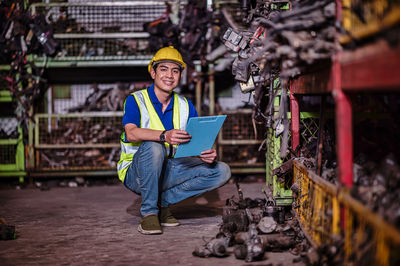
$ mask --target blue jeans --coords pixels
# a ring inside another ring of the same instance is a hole
[[[187,198],[192,197],[217,188],[225,184],[229,179],[231,175],[230,169],[228,165],[222,162],[217,162],[212,164],[204,163],[201,159],[196,157],[172,158],[167,158],[165,146],[161,143],[150,141],[143,141],[133,158],[132,164],[130,165],[126,175],[124,183],[127,188],[136,193],[142,195],[142,201],[140,211],[143,216],[150,214],[157,214],[159,210],[158,203],[163,207],[179,202]]]

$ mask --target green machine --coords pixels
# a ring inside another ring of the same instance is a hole
[[[284,181],[280,181],[276,175],[273,175],[273,170],[278,167],[281,166],[285,159],[280,157],[280,151],[282,135],[276,137],[275,130],[270,126],[267,130],[266,145],[267,143],[266,162],[266,187],[272,195],[273,201],[275,206],[290,206],[292,203],[292,191],[286,186]],[[282,91],[280,89],[278,95],[274,99],[273,115],[276,116],[278,112],[282,95]],[[273,87],[278,90],[277,86],[280,86],[279,79],[275,79]],[[290,118],[290,113],[288,113],[288,118]],[[284,97],[288,97],[287,95]]]
[[[264,192],[268,192],[273,201],[274,206],[290,206],[292,203],[292,192],[290,189],[291,184],[288,183],[273,174],[273,170],[281,166],[282,164],[291,159],[291,155],[287,154],[285,158],[280,158],[280,151],[282,138],[282,134],[276,138],[275,131],[271,126],[267,130],[266,142],[267,146],[266,159],[266,187]],[[311,112],[300,112],[300,119],[301,129],[300,134],[301,142],[305,144],[305,145],[314,139],[309,136],[317,138],[319,127],[318,120],[319,122],[319,113]],[[275,117],[278,113],[280,103],[282,95],[282,91],[279,87],[279,80],[274,80],[274,88],[279,90],[274,100],[273,114]],[[290,121],[291,117],[291,113],[287,111],[287,117]],[[288,95],[284,96],[288,98]]]

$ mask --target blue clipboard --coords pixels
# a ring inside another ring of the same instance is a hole
[[[206,150],[211,149],[220,130],[226,118],[226,115],[219,115],[215,116],[194,117],[190,118],[187,125],[186,130],[192,137],[190,141],[179,145],[175,154],[174,158],[186,157],[191,156],[196,156],[200,155],[202,151]]]

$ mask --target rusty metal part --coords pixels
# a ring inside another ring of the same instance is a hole
[[[244,243],[244,245],[239,245],[234,251],[235,257],[238,259],[245,259],[246,262],[250,262],[260,260],[264,257],[264,248],[261,241],[260,237],[258,236],[257,229],[255,224],[250,224],[249,230],[247,234],[249,236],[248,237]]]
[[[278,167],[274,169],[273,169],[272,173],[273,175],[277,175],[278,177],[286,175],[288,173],[292,172],[293,168],[293,160],[289,160],[285,162]]]
[[[257,226],[260,231],[264,233],[271,233],[275,231],[277,227],[277,224],[273,217],[269,216],[264,216],[260,221]]]
[[[228,255],[227,252],[228,244],[230,240],[228,237],[222,237],[220,238],[213,238],[202,246],[198,247],[196,247],[192,254],[195,256],[202,257],[208,257],[212,256],[219,257],[224,257]]]

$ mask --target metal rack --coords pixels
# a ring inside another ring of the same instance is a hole
[[[400,92],[400,78],[397,72],[400,67],[400,46],[390,47],[384,40],[364,46],[352,51],[346,50],[335,55],[331,65],[302,76],[292,81],[290,85],[291,96],[292,128],[292,149],[296,149],[300,142],[299,127],[299,119],[300,111],[297,96],[308,94],[321,95],[330,93],[333,97],[335,104],[335,117],[336,145],[338,168],[338,176],[341,185],[340,189],[326,182],[317,175],[299,164],[295,164],[294,178],[300,180],[299,189],[299,194],[297,199],[299,220],[303,228],[308,234],[310,240],[317,246],[335,241],[335,234],[344,238],[345,262],[347,263],[363,261],[358,251],[363,244],[365,239],[369,239],[371,244],[370,254],[373,258],[368,263],[375,263],[379,265],[395,265],[399,260],[397,251],[400,243],[400,235],[398,230],[388,224],[380,217],[372,212],[365,206],[350,196],[349,191],[353,184],[353,147],[357,140],[353,140],[353,112],[356,108],[352,104],[350,93],[375,93]],[[368,37],[380,31],[386,30],[400,21],[399,5],[393,4],[388,15],[379,10],[372,12],[372,7],[388,5],[388,1],[369,1],[361,4],[357,1],[343,1],[343,11],[341,1],[336,1],[337,9],[337,18],[341,21],[343,16],[343,23],[354,37]],[[349,6],[359,4],[366,13],[366,19],[373,19],[364,24],[347,23],[355,18],[349,16]],[[337,39],[344,43],[349,41],[349,37],[341,36]],[[387,15],[390,19],[382,19]]]
[[[144,30],[143,25],[166,16],[166,12],[169,5],[175,8],[180,8],[184,1],[122,1],[94,2],[75,2],[35,3],[31,5],[32,14],[41,14],[50,25],[54,34],[54,38],[60,43],[61,49],[57,55],[51,58],[44,55],[36,55],[33,59],[36,66],[45,68],[50,84],[69,84],[69,80],[73,83],[77,84],[121,82],[120,81],[132,82],[132,72],[139,76],[146,74],[145,68],[152,56],[148,46],[150,34]],[[82,175],[116,175],[116,163],[119,158],[119,137],[122,130],[122,112],[96,112],[84,113],[50,114],[35,114],[35,123],[30,123],[29,142],[29,168],[33,176]],[[141,80],[135,80],[140,82],[146,79],[147,75]],[[86,130],[80,130],[83,126]]]
[[[164,1],[133,1],[117,2],[108,2],[48,3],[35,3],[31,5],[32,14],[41,14],[52,27],[55,39],[61,43],[61,51],[53,58],[47,58],[43,55],[38,55],[33,58],[38,66],[47,68],[72,67],[117,66],[142,66],[147,64],[151,57],[148,46],[149,34],[143,28],[144,24],[165,16],[167,5]],[[179,1],[170,1],[168,5],[181,5]]]
[[[2,114],[0,119],[1,129],[8,128],[10,132],[7,137],[3,136],[0,140],[0,176],[17,176],[22,177],[26,175],[25,168],[25,158],[23,138],[22,129],[18,124],[17,119],[12,115],[13,113],[11,105],[5,105],[6,103],[11,104],[12,98],[9,91],[1,90],[0,93],[0,101],[3,107]]]
[[[345,51],[336,55],[331,66],[299,77],[291,82],[290,88],[291,92],[294,96],[291,101],[292,105],[292,117],[299,117],[300,112],[295,96],[301,94],[322,94],[331,93],[335,101],[336,106],[335,113],[336,120],[337,152],[339,168],[339,174],[341,183],[347,187],[351,187],[353,175],[352,171],[353,163],[353,157],[352,106],[348,93],[353,92],[384,92],[393,91],[395,92],[400,90],[400,76],[396,73],[400,66],[400,46],[393,48],[384,42],[380,42],[357,49],[353,51]],[[293,136],[293,149],[299,142],[299,135],[295,133]],[[294,132],[298,131],[297,119],[292,120],[292,127]],[[341,9],[340,1],[336,1],[340,15]]]
[[[253,173],[265,173],[265,155],[257,150],[262,141],[264,134],[261,128],[257,128],[257,137],[255,134],[251,116],[252,116],[252,109],[241,109],[233,111],[226,111],[223,113],[228,115],[217,140],[218,152],[220,160],[227,161],[230,166],[233,173],[244,173],[248,174]]]
[[[116,164],[119,159],[120,146],[119,139],[122,129],[122,112],[92,112],[90,113],[50,114],[35,114],[35,120],[34,134],[35,166],[31,176],[72,175],[116,175]]]

